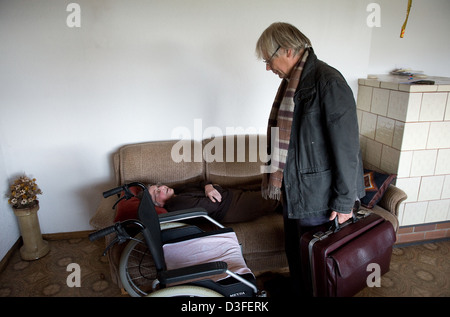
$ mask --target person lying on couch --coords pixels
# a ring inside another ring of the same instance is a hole
[[[155,206],[164,207],[168,212],[185,209],[200,207],[205,209],[210,217],[222,222],[243,222],[252,220],[274,211],[278,205],[278,201],[270,199],[263,199],[259,190],[248,190],[229,188],[224,188],[219,185],[201,182],[194,184],[187,184],[176,189],[161,184],[151,185],[147,187]]]

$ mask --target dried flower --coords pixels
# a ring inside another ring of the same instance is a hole
[[[25,175],[16,179],[10,187],[10,193],[6,196],[9,198],[7,202],[15,208],[20,209],[30,208],[35,206],[38,202],[37,195],[43,194],[42,192],[36,183],[36,178],[31,179]]]

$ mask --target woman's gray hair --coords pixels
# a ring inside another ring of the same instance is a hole
[[[290,24],[281,22],[277,22],[272,24],[262,33],[257,42],[256,47],[256,54],[259,59],[269,58],[277,49],[279,47],[286,49],[294,49],[294,54],[298,54],[300,50],[311,46],[310,40],[300,31],[294,26]]]

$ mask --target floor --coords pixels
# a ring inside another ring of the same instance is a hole
[[[18,250],[13,253],[6,268],[0,274],[0,297],[125,297],[111,280],[107,258],[102,256],[104,245],[102,241],[91,242],[86,238],[58,240],[49,241],[51,250],[45,257],[34,261],[22,261]],[[358,297],[450,297],[450,240],[419,245],[394,248],[392,258],[390,271],[383,276],[381,282],[381,287],[368,287],[357,294]],[[75,274],[77,271],[72,268],[71,263],[79,264],[80,273],[78,281]],[[75,284],[79,281],[80,287],[69,287],[68,284]]]
[[[450,240],[440,242],[423,244],[405,247],[394,247],[391,260],[390,271],[381,277],[381,287],[366,288],[355,296],[368,297],[376,296],[381,297],[450,297]]]
[[[19,250],[15,251],[11,257],[7,266],[0,275],[0,296],[23,297],[110,297],[121,296],[121,292],[111,280],[107,257],[103,257],[104,241],[91,242],[87,238],[58,240],[49,240],[50,252],[41,259],[33,261],[21,261]],[[72,268],[67,266],[72,263],[79,264],[80,272],[80,287],[68,287],[67,280],[72,283],[77,281],[74,275],[68,276],[76,271]]]

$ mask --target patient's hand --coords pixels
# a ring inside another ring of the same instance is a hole
[[[221,194],[214,188],[212,184],[209,184],[205,186],[205,195],[213,202],[221,202],[222,198]]]

